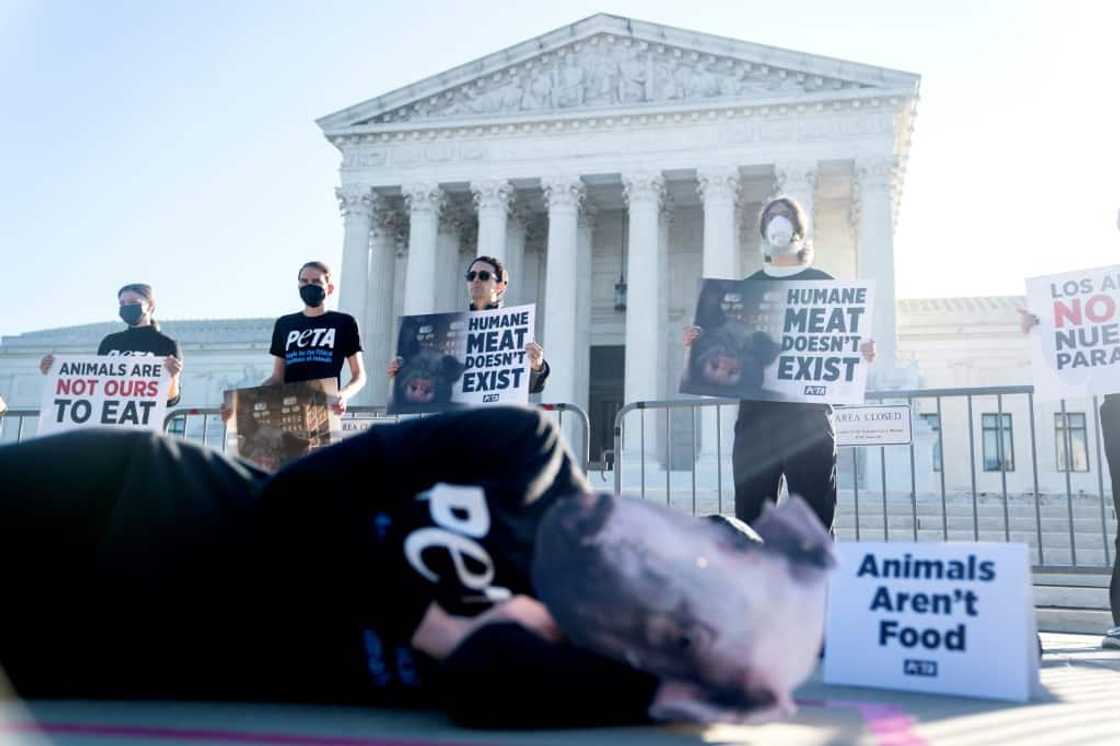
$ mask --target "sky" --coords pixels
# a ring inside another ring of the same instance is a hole
[[[0,294],[0,336],[116,318],[115,290],[125,282],[147,281],[157,289],[157,316],[165,318],[273,317],[299,308],[294,269],[311,256],[339,266],[343,229],[333,191],[338,182],[339,154],[322,136],[314,119],[594,14],[603,12],[921,74],[921,97],[895,238],[897,297],[1022,294],[1024,277],[1119,263],[1120,99],[1115,75],[1120,68],[1120,4],[1105,2],[810,0],[792,4],[749,0],[533,3],[436,1],[130,0],[0,0],[0,251],[7,290]]]

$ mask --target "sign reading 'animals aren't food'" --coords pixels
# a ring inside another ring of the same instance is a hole
[[[972,542],[921,543],[901,542],[838,542],[839,564],[830,581],[826,635],[825,682],[1019,701],[1027,701],[1039,686],[1038,655],[1028,549],[1025,544]]]

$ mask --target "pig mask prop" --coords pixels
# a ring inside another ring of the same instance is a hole
[[[823,637],[827,574],[835,564],[831,539],[806,503],[797,496],[766,512],[753,526],[762,543],[724,523],[699,519],[662,506],[607,494],[585,494],[555,503],[540,525],[532,576],[538,595],[573,642],[658,676],[662,684],[650,712],[657,719],[758,722],[793,713],[792,691],[814,670]]]

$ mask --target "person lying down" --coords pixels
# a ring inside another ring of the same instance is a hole
[[[461,724],[480,727],[548,727],[646,722],[652,720],[749,721],[792,712],[791,691],[813,670],[823,634],[826,573],[833,564],[832,542],[804,503],[795,498],[765,514],[752,529],[732,520],[702,520],[645,502],[593,492],[554,425],[537,410],[490,407],[378,427],[302,458],[271,477],[248,464],[186,441],[139,431],[82,430],[0,447],[0,575],[6,607],[0,618],[0,663],[18,694],[26,698],[177,698],[359,703],[381,706],[441,706]]]

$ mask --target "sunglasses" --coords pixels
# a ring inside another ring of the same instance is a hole
[[[487,270],[475,271],[467,271],[464,278],[469,282],[473,281],[477,278],[481,281],[485,282],[493,278],[497,280],[497,275]]]

